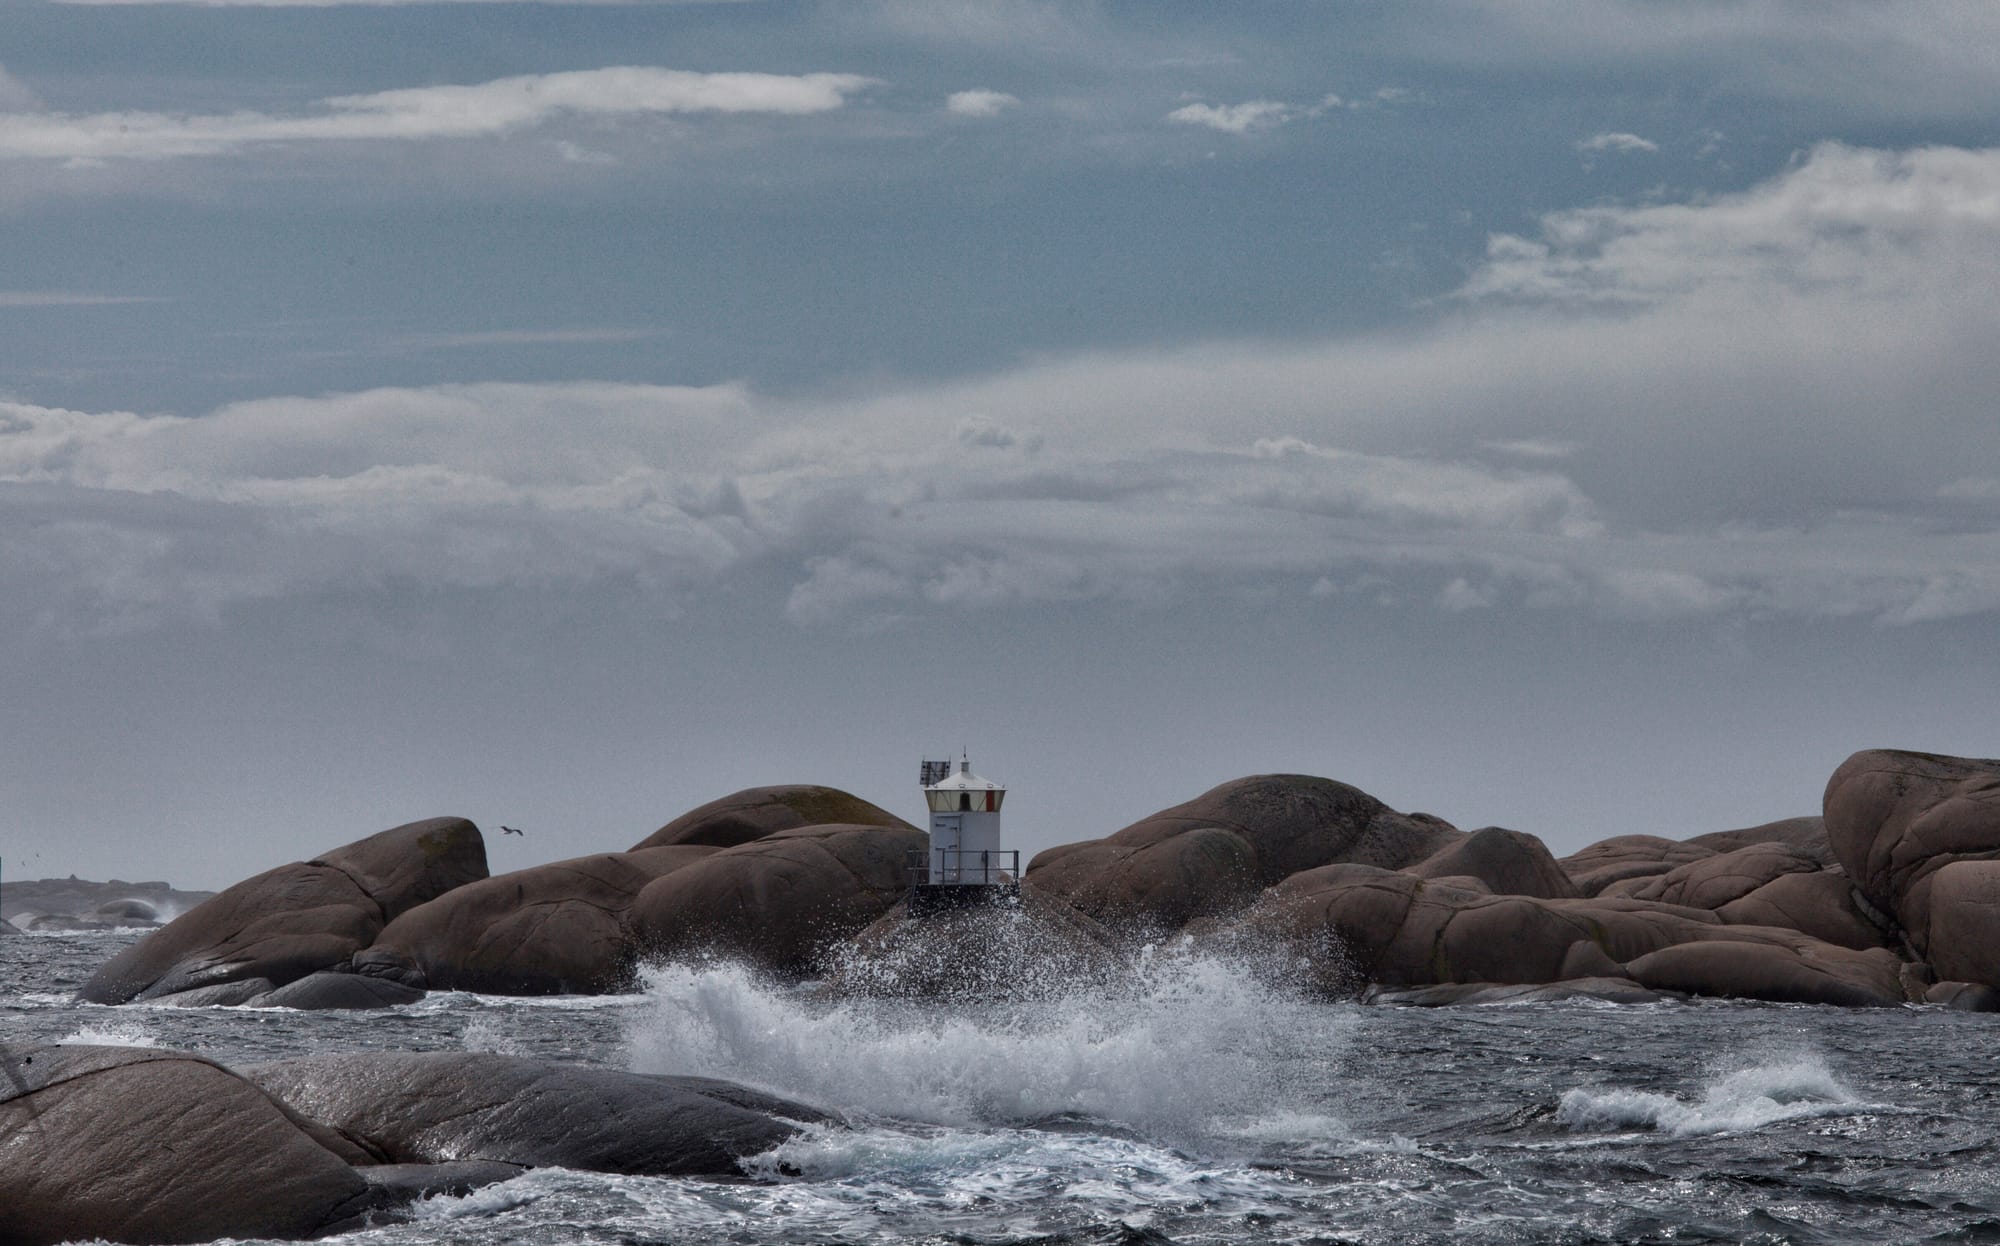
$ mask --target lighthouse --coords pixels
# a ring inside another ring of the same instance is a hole
[[[950,761],[923,761],[919,778],[930,812],[928,861],[913,872],[912,906],[919,911],[963,906],[1018,892],[1018,852],[1001,849],[1000,814],[1007,788],[973,773],[966,757],[955,768]]]

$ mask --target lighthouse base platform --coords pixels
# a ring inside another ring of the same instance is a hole
[[[1018,902],[1021,885],[1017,882],[1001,883],[938,884],[922,883],[914,884],[909,894],[909,914],[914,917]]]

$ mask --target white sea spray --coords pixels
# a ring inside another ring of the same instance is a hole
[[[1180,940],[1140,951],[1120,983],[1088,985],[1070,993],[942,1007],[932,1002],[875,998],[827,998],[777,984],[738,963],[670,964],[646,970],[649,1001],[627,1029],[629,1064],[636,1070],[703,1074],[743,1081],[804,1101],[905,1120],[951,1125],[1033,1122],[1068,1116],[1118,1122],[1164,1136],[1225,1134],[1281,1112],[1298,1113],[1296,1071],[1338,1058],[1352,1025],[1347,1014],[1307,1000],[1278,952],[1263,960],[1202,950]],[[1319,1113],[1317,1128],[1339,1129],[1331,1114]]]
[[[1558,1105],[1558,1119],[1573,1128],[1587,1130],[1649,1130],[1681,1137],[1689,1137],[1752,1130],[1787,1120],[1854,1113],[1869,1108],[1831,1069],[1822,1054],[1804,1051],[1715,1075],[1702,1086],[1698,1098],[1688,1099],[1628,1088],[1572,1089],[1564,1093]]]

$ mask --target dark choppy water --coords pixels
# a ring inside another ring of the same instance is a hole
[[[546,1170],[417,1209],[417,1220],[333,1239],[348,1244],[574,1242],[636,1243],[1695,1242],[2000,1242],[2000,1068],[1993,1043],[2000,1019],[1931,1009],[1855,1010],[1714,1004],[1620,1007],[1574,1004],[1448,1010],[1374,1009],[1295,1000],[1260,966],[1202,957],[1156,956],[1129,993],[980,1009],[818,1001],[725,966],[657,970],[641,995],[533,1001],[443,993],[407,1009],[365,1014],[86,1007],[67,994],[131,935],[0,939],[0,1036],[9,1041],[89,1041],[189,1048],[227,1063],[358,1048],[478,1049],[735,1079],[847,1113],[853,1128],[815,1130],[748,1166],[763,1182],[728,1184]]]

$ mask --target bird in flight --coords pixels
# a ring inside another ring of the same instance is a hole
[[[505,834],[509,834],[518,836],[522,836],[524,832],[518,829],[502,825],[500,829]]]

